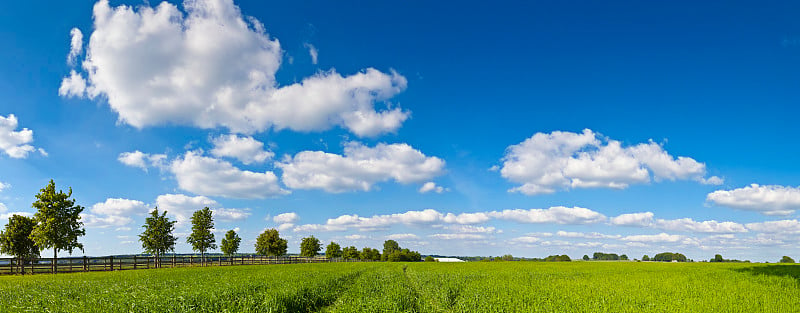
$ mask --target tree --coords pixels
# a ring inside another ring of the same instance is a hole
[[[160,267],[160,256],[169,251],[174,251],[174,247],[177,239],[173,234],[175,221],[171,221],[166,217],[167,211],[163,211],[159,216],[157,207],[151,211],[150,217],[146,218],[145,223],[142,227],[146,229],[139,236],[143,248],[145,252],[156,256],[155,267]]]
[[[590,259],[588,255],[584,255],[582,259],[585,261],[589,261]]]
[[[370,248],[365,246],[359,256],[361,260],[367,260],[380,261],[382,257],[379,250]]]
[[[623,254],[619,256],[619,259],[622,260],[629,260],[628,256],[624,254]]]
[[[263,231],[257,238],[255,246],[257,254],[271,256],[280,256],[286,254],[287,250],[287,240],[279,237],[279,232],[274,228]]]
[[[642,261],[650,261],[650,259],[648,255],[644,255],[642,258]]]
[[[301,244],[301,251],[300,255],[306,257],[314,257],[318,254],[321,249],[321,245],[319,240],[313,236],[309,236],[311,237],[306,237],[302,239]]]
[[[716,254],[713,259],[710,260],[710,262],[724,262],[724,258],[719,254]]]
[[[787,256],[783,256],[779,263],[795,263],[795,262],[791,257]]]
[[[32,232],[31,237],[40,249],[47,249],[52,248],[54,253],[53,272],[57,273],[57,256],[59,250],[67,250],[71,256],[74,249],[79,249],[83,251],[83,244],[78,242],[78,237],[86,235],[80,215],[84,208],[75,204],[75,200],[70,198],[72,194],[71,186],[66,194],[60,189],[57,193],[54,181],[51,179],[49,183],[36,196],[36,201],[31,205],[38,210],[33,217],[37,223]]]
[[[342,257],[343,252],[342,251],[340,245],[334,242],[331,242],[326,248],[325,254],[326,258],[333,258]]]
[[[187,243],[191,244],[194,251],[198,251],[201,252],[201,264],[205,265],[205,253],[207,250],[216,249],[215,238],[212,230],[214,226],[212,211],[207,207],[194,212],[191,218],[192,228],[192,232],[187,239]]]
[[[500,258],[504,261],[513,261],[514,259],[514,258],[511,254],[508,254],[504,255]]]
[[[399,245],[396,241],[392,240],[386,240],[383,245],[383,249],[382,260],[387,261],[389,256],[390,255],[394,252],[396,251],[400,251],[401,249]]]
[[[237,233],[233,230],[229,230],[226,234],[225,238],[222,239],[220,248],[225,255],[230,256],[234,255],[238,251],[241,240]]]
[[[359,259],[360,255],[358,250],[355,246],[351,246],[343,249],[343,258],[348,259]]]
[[[545,258],[544,261],[549,262],[569,262],[572,260],[566,255],[552,255]]]
[[[32,218],[14,214],[9,219],[4,231],[0,231],[0,253],[11,255],[17,258],[21,268],[21,272],[24,276],[25,270],[24,265],[32,259],[39,256],[39,249],[30,236],[37,222]]]
[[[426,256],[424,260],[426,262],[436,262],[436,259],[433,257],[429,255],[430,256]]]

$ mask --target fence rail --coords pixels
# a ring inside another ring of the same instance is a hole
[[[317,257],[283,256],[278,257],[253,255],[225,256],[214,255],[205,257],[190,255],[168,255],[157,258],[153,256],[116,256],[94,257],[70,257],[60,258],[54,263],[52,258],[41,258],[30,260],[21,265],[19,260],[14,258],[0,258],[0,275],[17,274],[24,274],[61,273],[150,269],[157,268],[158,263],[160,268],[169,268],[203,266],[261,265],[278,264],[320,263],[343,262],[364,262],[368,260]]]

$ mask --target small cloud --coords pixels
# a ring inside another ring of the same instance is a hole
[[[315,64],[315,66],[318,62],[318,51],[316,47],[309,43],[304,43],[304,47],[305,47],[309,50],[309,54],[311,58],[312,62],[312,64]]]
[[[418,193],[427,193],[432,191],[436,193],[442,193],[450,190],[448,189],[450,188],[446,188],[439,186],[438,186],[433,182],[425,182],[418,191],[420,192]]]

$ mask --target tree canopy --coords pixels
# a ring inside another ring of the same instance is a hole
[[[286,254],[287,250],[287,240],[280,237],[279,233],[276,229],[272,228],[273,229],[268,229],[261,233],[257,238],[255,246],[256,252],[257,254],[271,256],[280,256]]]
[[[381,255],[380,250],[367,247],[364,247],[361,252],[359,256],[361,260],[367,260],[380,261],[382,256]]]
[[[595,252],[593,255],[592,259],[595,260],[620,260],[620,256],[612,253],[610,254],[599,252]]]
[[[783,256],[779,263],[795,263],[795,262],[791,257],[787,256]]]
[[[203,262],[205,262],[205,253],[207,250],[216,249],[215,238],[212,230],[214,226],[212,211],[207,207],[194,212],[191,218],[192,228],[192,232],[188,238],[187,236],[187,243],[191,244],[194,251],[197,251],[201,252]]]
[[[300,255],[306,257],[314,257],[318,254],[321,249],[321,245],[319,240],[313,236],[309,236],[311,237],[306,237],[302,239],[301,244],[301,251]]]
[[[158,261],[160,256],[169,251],[174,251],[175,244],[178,238],[173,235],[175,221],[171,221],[166,217],[167,211],[163,211],[160,216],[157,207],[151,211],[150,216],[145,219],[145,223],[142,227],[145,229],[139,236],[143,248],[146,253],[150,253],[156,255],[156,268],[160,265]]]
[[[52,248],[54,253],[54,259],[57,259],[58,251],[63,250],[68,251],[71,255],[74,249],[79,249],[83,252],[83,244],[78,242],[78,237],[85,236],[85,230],[82,223],[80,214],[84,209],[81,205],[76,205],[74,199],[69,199],[73,196],[71,186],[68,193],[64,193],[61,189],[57,193],[54,181],[51,179],[47,186],[41,189],[39,193],[35,196],[36,200],[32,205],[37,211],[34,216],[36,223],[31,234],[31,237],[40,249],[48,249]],[[56,269],[54,262],[53,270],[55,273]]]
[[[331,242],[326,248],[325,254],[326,258],[333,258],[342,257],[342,251],[340,245],[334,242]]]
[[[686,256],[680,253],[664,252],[662,253],[657,254],[650,260],[654,261],[667,262],[675,261],[682,262],[686,262],[687,260]]]
[[[22,272],[24,275],[24,265],[28,260],[39,257],[39,249],[31,238],[31,234],[36,224],[35,219],[15,214],[9,218],[9,221],[4,230],[0,232],[0,253],[11,255],[17,258],[23,269]]]
[[[226,236],[221,240],[221,244],[220,248],[223,253],[228,256],[232,256],[238,251],[241,240],[237,233],[233,230],[229,230],[226,234]]]
[[[354,246],[350,246],[343,249],[343,258],[348,259],[359,259],[360,255],[359,250]]]

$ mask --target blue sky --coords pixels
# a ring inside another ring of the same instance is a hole
[[[43,3],[13,2],[0,4],[0,107],[0,218],[17,212],[31,214],[34,196],[52,177],[59,188],[71,187],[84,210],[86,255],[141,252],[136,239],[147,211],[158,205],[179,221],[177,252],[188,252],[186,220],[192,211],[208,206],[215,210],[218,231],[238,228],[246,252],[263,229],[278,227],[295,253],[302,237],[310,235],[347,245],[379,247],[388,237],[425,254],[542,256],[565,253],[575,258],[598,251],[639,256],[674,250],[700,261],[720,252],[724,257],[776,262],[783,255],[798,256],[800,193],[795,136],[800,80],[800,4],[789,2],[712,2],[708,3],[574,2],[429,3],[285,2],[198,0],[188,3],[102,2]]]

